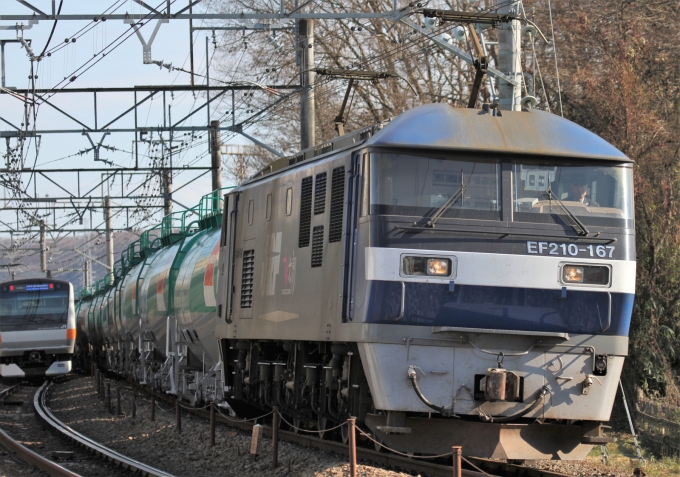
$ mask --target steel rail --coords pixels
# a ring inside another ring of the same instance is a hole
[[[73,472],[38,454],[24,446],[0,429],[0,443],[10,451],[27,463],[36,467],[51,476],[56,477],[80,477],[80,475]],[[17,384],[0,392],[0,400],[8,397],[19,385]]]
[[[34,396],[34,407],[36,412],[41,419],[65,436],[110,462],[114,463],[133,472],[139,472],[141,476],[156,477],[173,477],[173,475],[143,463],[119,453],[79,433],[67,426],[52,414],[47,405],[47,393],[50,387],[46,381],[38,390]],[[60,475],[76,476],[77,474],[70,473],[68,474],[50,474],[53,475]]]

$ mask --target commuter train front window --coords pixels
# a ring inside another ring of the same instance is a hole
[[[371,169],[371,213],[385,215],[399,215],[429,217],[440,213],[442,218],[460,218],[490,220],[501,220],[501,214],[500,161],[480,160],[473,161],[466,158],[433,158],[381,153],[372,154]]]
[[[591,163],[585,164],[576,162],[557,165],[550,163],[535,161],[515,162],[513,169],[514,185],[513,195],[514,213],[514,222],[527,222],[552,223],[568,225],[573,221],[564,210],[565,209],[585,225],[620,227],[631,228],[633,223],[632,171],[631,165],[614,165]]]
[[[13,290],[3,288],[0,292],[0,332],[49,329],[54,328],[65,328],[67,322],[69,302],[69,291],[62,289],[50,288],[48,283],[43,287],[32,285],[16,285]]]

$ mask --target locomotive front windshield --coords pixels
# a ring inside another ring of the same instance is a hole
[[[0,332],[38,330],[61,328],[66,328],[67,322],[69,302],[69,289],[49,289],[44,290],[34,289],[29,285],[3,286],[0,290]]]
[[[364,178],[370,175],[370,193],[365,180],[361,215],[372,214],[430,217],[439,214],[444,218],[491,220],[502,220],[502,194],[512,194],[513,222],[568,224],[571,220],[564,217],[570,213],[586,225],[633,228],[632,169],[631,165],[575,162],[555,165],[556,161],[547,162],[533,161],[504,161],[512,165],[512,192],[501,187],[501,160],[454,158],[446,159],[384,153],[375,153],[371,156],[370,171],[363,169]],[[367,199],[370,195],[370,207]]]
[[[586,225],[594,225],[631,228],[633,219],[632,186],[632,168],[620,165],[614,166],[608,165],[586,166],[578,164],[569,164],[557,166],[538,162],[514,163],[514,186],[513,190],[514,220],[523,222],[562,223],[565,208]]]
[[[389,215],[430,216],[441,209],[443,213],[442,217],[455,218],[470,218],[494,220],[501,220],[500,161],[477,161],[428,158],[395,154],[374,154],[371,166],[371,213]],[[452,197],[456,200],[448,207],[442,208]]]

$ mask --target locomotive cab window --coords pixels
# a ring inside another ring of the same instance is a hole
[[[590,163],[586,165],[577,163],[557,165],[530,161],[515,163],[513,167],[514,186],[513,190],[514,220],[519,222],[570,223],[565,217],[568,212],[576,217],[585,225],[593,225],[632,228],[633,215],[632,192],[632,168],[628,166]]]
[[[249,202],[248,209],[248,225],[252,225],[253,221],[254,213],[254,200],[251,199]]]
[[[380,153],[372,154],[371,169],[370,212],[373,214],[429,217],[440,215],[444,218],[460,218],[501,220],[500,162],[494,161],[470,160],[466,158],[433,158]]]

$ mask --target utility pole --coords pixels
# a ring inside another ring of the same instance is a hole
[[[221,144],[220,129],[220,121],[214,120],[210,123],[211,127],[210,132],[211,161],[212,175],[212,191],[222,188],[222,183],[221,179],[222,171]]]
[[[40,256],[41,272],[47,272],[47,256],[46,235],[46,231],[45,222],[41,220],[39,224],[40,226]]]
[[[164,215],[166,216],[172,213],[173,208],[172,201],[172,170],[166,167],[163,172],[164,199]]]
[[[113,226],[112,221],[111,204],[111,200],[110,196],[106,196],[105,199],[104,211],[106,231],[106,239],[107,261],[108,268],[109,272],[114,272],[114,243],[112,230]]]
[[[504,81],[498,81],[498,87],[500,100],[499,105],[501,110],[512,110],[517,111],[521,110],[521,81],[522,77],[521,62],[521,25],[519,20],[514,20],[499,25],[498,40],[498,50],[499,70],[516,80],[517,85],[513,85]],[[519,14],[519,1],[513,0],[498,9],[498,13],[504,13]]]
[[[315,73],[313,69],[315,65],[314,44],[314,21],[311,19],[303,19],[298,22],[299,42],[298,47],[300,51],[300,82],[302,89],[300,98],[301,144],[301,149],[303,150],[315,145],[315,96],[313,87],[315,80]]]
[[[91,261],[87,260],[84,263],[84,287],[89,287],[90,285],[90,262]]]

